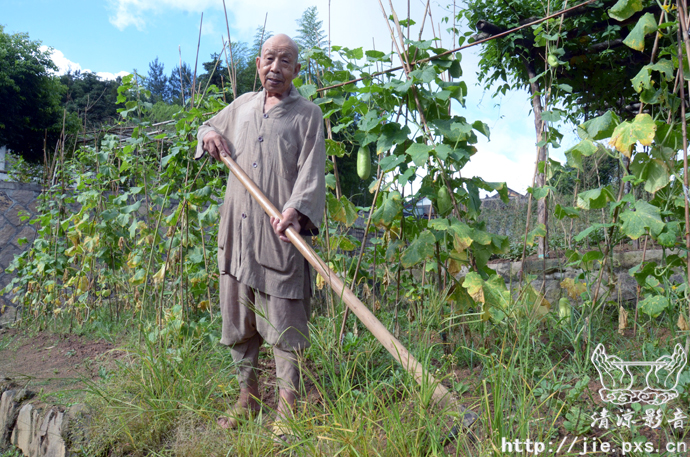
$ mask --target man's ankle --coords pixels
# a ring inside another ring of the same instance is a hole
[[[259,404],[258,396],[259,396],[258,386],[255,388],[241,388],[239,397],[237,403],[241,406],[246,408],[255,409],[259,409],[260,405]]]

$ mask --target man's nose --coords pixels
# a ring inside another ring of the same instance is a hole
[[[271,61],[270,70],[273,72],[279,72],[279,63],[277,59],[272,62]]]

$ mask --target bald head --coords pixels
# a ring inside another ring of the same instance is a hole
[[[296,61],[299,54],[299,48],[292,38],[285,34],[280,33],[274,36],[265,41],[262,47],[262,55],[266,49],[288,49],[294,56]]]
[[[262,85],[269,96],[274,97],[281,98],[288,95],[291,89],[292,81],[299,73],[301,67],[298,61],[299,49],[296,43],[288,36],[284,34],[278,34],[269,39],[263,44],[261,54],[256,60],[257,68]]]

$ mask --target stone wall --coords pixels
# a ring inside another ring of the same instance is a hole
[[[33,400],[35,394],[14,384],[8,379],[0,375],[0,454],[12,445],[19,449],[25,457],[67,457],[75,453],[71,452],[72,443],[83,441],[83,424],[85,416],[83,406],[79,405],[72,406],[67,409],[45,404]]]
[[[640,264],[643,257],[643,251],[613,252],[612,275],[608,267],[604,271],[599,294],[600,298],[609,291],[609,299],[624,304],[635,300],[637,293],[637,284],[635,280],[629,273],[629,269]],[[566,278],[575,278],[583,271],[567,266],[564,259],[531,259],[525,261],[524,273],[537,276],[536,280],[531,283],[537,291],[544,285],[546,299],[553,303],[557,303],[560,298],[568,294],[559,284]],[[512,285],[514,290],[517,289],[522,262],[506,262],[502,263],[492,263],[488,266],[497,271],[504,279],[508,288]],[[644,255],[645,262],[654,261],[659,265],[663,264],[664,250],[648,250]],[[595,264],[590,272],[590,280],[594,281],[598,272],[598,262],[592,262]],[[678,274],[670,278],[676,282],[683,283],[683,276]],[[666,250],[666,256],[672,253]]]
[[[38,202],[37,198],[41,193],[42,189],[40,185],[35,184],[15,183],[0,181],[0,289],[4,288],[13,278],[6,270],[15,256],[29,248],[36,235],[36,228],[28,223],[37,213]],[[0,326],[15,319],[16,310],[10,301],[11,297],[6,295],[0,295]],[[26,213],[31,216],[23,222],[20,217],[20,213]],[[26,238],[29,243],[22,245],[17,243],[20,238]]]

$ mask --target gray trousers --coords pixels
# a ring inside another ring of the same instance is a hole
[[[259,350],[264,340],[272,346],[276,365],[278,387],[298,391],[301,378],[297,358],[309,345],[308,319],[310,314],[310,284],[309,275],[305,273],[304,288],[304,299],[287,299],[267,295],[241,283],[232,275],[220,274],[220,300],[222,320],[222,337],[220,343],[230,346],[233,359],[238,365],[240,387],[245,388],[258,382],[257,370]]]

